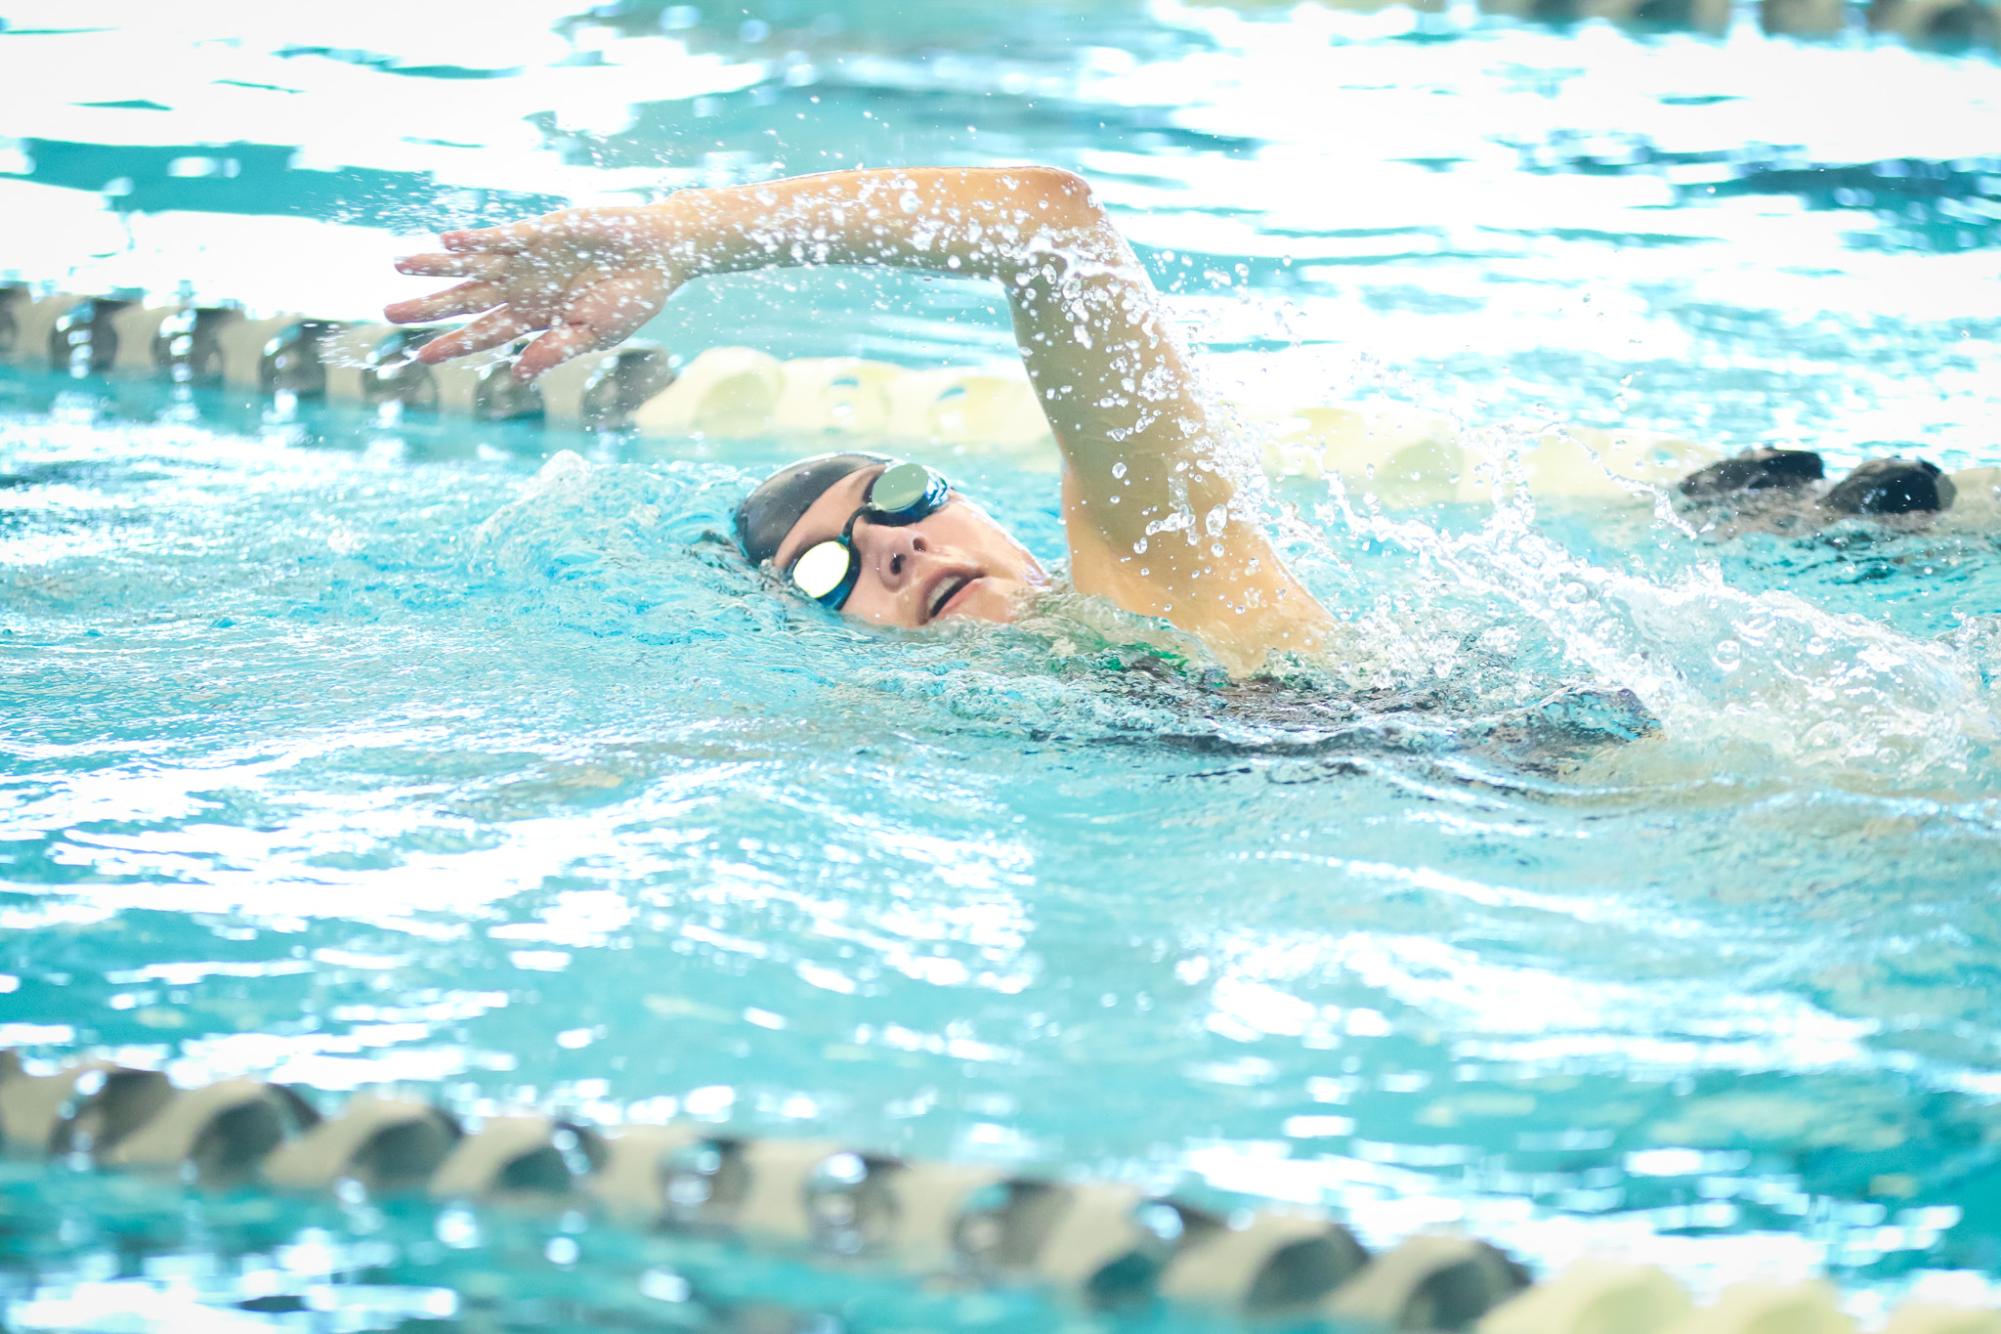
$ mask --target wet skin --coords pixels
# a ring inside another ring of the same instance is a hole
[[[1002,622],[1012,621],[1031,593],[1047,585],[1048,577],[1034,557],[984,511],[954,491],[945,506],[915,523],[906,525],[875,524],[865,514],[855,524],[849,539],[861,558],[860,574],[842,610],[845,616],[879,625],[913,628],[949,618]],[[782,572],[813,543],[838,537],[883,468],[873,467],[856,472],[829,487],[801,517],[779,545],[772,564]]]
[[[483,312],[469,325],[426,342],[416,356],[430,364],[541,332],[518,357],[513,374],[527,380],[580,353],[610,347],[645,325],[680,287],[698,278],[776,267],[882,265],[998,281],[1007,296],[1021,360],[1064,461],[1061,490],[1071,581],[1077,591],[1197,634],[1232,675],[1252,675],[1272,653],[1319,653],[1334,619],[1294,577],[1263,527],[1253,460],[1241,458],[1223,422],[1213,420],[1151,278],[1083,180],[1059,168],[1023,167],[856,170],[678,193],[657,204],[568,210],[498,228],[446,233],[442,251],[399,260],[403,273],[466,279],[456,287],[387,308],[392,321],[417,322]],[[974,507],[956,504],[908,529],[860,527],[858,539],[869,568],[847,611],[859,619],[902,626],[925,625],[935,613],[1004,620],[1040,572],[1024,550]],[[924,602],[922,581],[952,560],[983,575],[949,605]],[[815,537],[835,536],[860,501],[858,479],[816,519]]]

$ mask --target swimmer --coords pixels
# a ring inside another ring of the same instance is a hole
[[[387,306],[386,318],[404,324],[477,314],[471,323],[424,343],[415,356],[430,364],[539,335],[520,353],[513,374],[529,381],[573,356],[616,345],[654,317],[679,287],[699,277],[773,267],[840,265],[890,266],[999,281],[1007,295],[1019,350],[1062,456],[1062,505],[1072,585],[1139,615],[1161,618],[1200,639],[1233,676],[1253,675],[1275,654],[1314,654],[1327,641],[1333,618],[1288,570],[1269,537],[1248,480],[1196,390],[1193,371],[1151,281],[1082,178],[1056,168],[851,170],[720,189],[682,191],[655,205],[578,208],[495,228],[444,233],[441,251],[399,259],[401,273],[466,280],[442,292]],[[849,452],[802,460],[766,480],[736,510],[737,537],[751,563],[771,570],[792,590],[862,622],[913,629],[954,619],[1011,621],[1051,576],[1001,524],[930,468],[877,455]]]

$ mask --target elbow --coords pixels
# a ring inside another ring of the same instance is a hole
[[[1016,176],[1019,188],[1017,196],[1026,207],[1048,225],[1065,229],[1087,229],[1105,225],[1107,218],[1090,184],[1083,176],[1063,168],[1039,165],[1009,173]]]

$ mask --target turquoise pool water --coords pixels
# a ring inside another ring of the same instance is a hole
[[[396,1082],[471,1114],[529,1101],[614,1120],[665,1115],[1332,1210],[1372,1244],[1459,1222],[1543,1268],[1602,1251],[1658,1262],[1693,1284],[1830,1272],[1863,1315],[1910,1294],[2001,1300],[2000,542],[1990,521],[1706,543],[1653,511],[1529,502],[1384,512],[1319,483],[1284,483],[1288,553],[1352,629],[1337,667],[1260,690],[1123,669],[1139,627],[1060,600],[1024,628],[920,638],[869,635],[770,595],[718,539],[735,498],[798,443],[639,440],[262,402],[0,369],[0,1042],[44,1059],[107,1051],[199,1078],[246,1072],[336,1091]],[[1840,464],[1902,448],[1955,468],[2001,464],[2001,86],[1992,60],[1877,45],[1522,27],[1460,11],[1368,13],[1080,2],[1031,7],[527,5],[506,25],[212,4],[173,12],[11,4],[0,32],[0,201],[13,217],[0,269],[80,290],[122,283],[353,317],[410,291],[382,262],[409,232],[624,192],[861,162],[1046,160],[1091,174],[1228,385],[1289,402],[1391,399],[1455,413],[1503,459],[1548,420],[1670,429],[1723,447],[1804,443]],[[690,1243],[347,1203],[243,1201],[36,1171],[1,1181],[0,1301],[15,1328],[108,1327],[143,1296],[179,1318],[381,1326],[482,1313],[512,1323],[702,1322],[755,1298],[806,1328],[1106,1327],[1023,1294],[949,1297]],[[693,290],[650,332],[684,355],[716,342],[934,364],[1005,354],[1000,306],[977,288],[872,275],[788,274]],[[1046,557],[1061,550],[1051,478],[964,453],[937,458]],[[1543,701],[1575,685],[1632,690],[1660,727],[1631,744],[1594,744]]]

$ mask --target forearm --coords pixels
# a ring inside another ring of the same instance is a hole
[[[1071,173],[1044,167],[983,169],[933,168],[838,172],[718,190],[681,192],[657,208],[671,261],[689,276],[791,266],[877,265],[998,279],[1009,299],[1020,353],[1056,436],[1072,466],[1097,474],[1143,454],[1180,454],[1207,431],[1189,367],[1151,282],[1085,182]],[[1110,478],[1093,478],[1093,491],[1109,490]]]
[[[835,265],[885,265],[1009,280],[1020,276],[1053,252],[1092,253],[1124,248],[1080,180],[1067,173],[1039,167],[995,169],[931,168],[842,171],[721,189],[683,191],[657,206],[669,255],[690,274],[727,273],[767,267]]]

